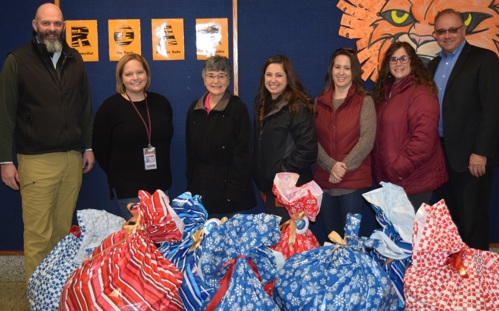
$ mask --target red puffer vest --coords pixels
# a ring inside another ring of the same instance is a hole
[[[360,132],[360,115],[364,98],[356,93],[356,88],[353,84],[349,90],[344,102],[335,112],[332,101],[333,87],[317,98],[317,116],[315,120],[316,129],[319,142],[329,156],[338,161],[342,161],[349,153],[359,140]],[[330,172],[325,171],[316,163],[314,170],[314,179],[321,188],[329,189],[333,188],[352,189],[358,189],[372,186],[370,157],[368,156],[356,170],[351,172],[347,172],[340,183],[333,184],[329,182],[329,178]]]

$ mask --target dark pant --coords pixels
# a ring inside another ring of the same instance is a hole
[[[320,212],[320,218],[323,224],[324,232],[326,236],[333,231],[335,231],[342,237],[344,237],[344,229],[346,222],[346,217],[348,213],[362,214],[363,211],[364,201],[362,194],[369,190],[369,188],[364,188],[345,195],[336,196],[332,196],[325,192],[323,194]]]
[[[485,175],[478,177],[473,177],[469,171],[463,172],[455,172],[450,166],[446,157],[447,168],[449,177],[449,181],[436,191],[437,200],[444,198],[452,218],[458,229],[462,239],[469,247],[484,250],[489,250],[489,224],[488,209],[493,180],[493,168],[487,167]]]
[[[429,192],[425,192],[416,194],[406,195],[413,206],[415,211],[417,212],[420,207],[423,203],[430,204],[431,198],[432,200],[433,191],[427,191]]]
[[[264,202],[264,206],[266,214],[271,214],[276,215],[281,217],[281,224],[285,222],[290,219],[289,213],[288,213],[287,209],[283,206],[277,206],[276,203],[276,196],[270,191],[266,191],[268,192],[262,192],[260,193]]]

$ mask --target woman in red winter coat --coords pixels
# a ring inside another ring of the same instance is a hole
[[[408,42],[394,42],[387,50],[379,72],[379,76],[372,95],[376,105],[377,123],[377,130],[375,142],[372,154],[372,167],[374,177],[377,183],[382,181],[397,184],[404,189],[416,211],[424,201],[429,204],[433,191],[445,183],[448,178],[438,133],[439,111],[439,105],[437,95],[437,89],[431,74],[416,53],[413,47]]]

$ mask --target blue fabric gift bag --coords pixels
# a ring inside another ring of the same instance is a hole
[[[363,194],[364,198],[370,203],[376,214],[376,219],[383,229],[375,230],[371,236],[372,239],[376,239],[380,241],[379,245],[369,253],[373,258],[388,275],[394,284],[399,298],[399,309],[403,309],[405,300],[404,293],[404,282],[405,272],[412,262],[412,236],[415,213],[414,209],[402,187],[389,183],[381,182],[382,187]]]
[[[380,268],[364,250],[376,246],[378,241],[363,237],[358,237],[361,215],[357,214],[348,214],[345,229],[345,240],[341,239],[335,232],[337,244],[328,245],[297,254],[287,260],[283,268],[279,270],[276,279],[274,291],[274,298],[281,310],[326,310],[349,311],[397,311],[397,296],[394,286],[385,271]]]
[[[271,284],[275,277],[276,265],[274,255],[269,247],[278,243],[280,239],[279,225],[281,217],[261,213],[256,215],[248,214],[237,214],[224,223],[213,229],[203,240],[201,244],[203,250],[200,256],[200,271],[205,282],[215,290],[203,306],[203,310],[223,310],[230,311],[235,310],[260,311],[279,310],[274,301],[264,289],[265,286]]]
[[[184,233],[181,241],[174,243],[163,242],[158,249],[163,256],[171,261],[183,274],[183,281],[180,290],[180,294],[185,310],[191,311],[202,310],[202,304],[208,299],[213,288],[209,287],[201,278],[198,272],[199,255],[202,249],[199,244],[206,231],[204,228],[207,221],[207,212],[204,207],[200,195],[193,195],[189,192],[185,192],[171,201],[171,206],[184,223]]]

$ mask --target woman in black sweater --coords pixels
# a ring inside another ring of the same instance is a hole
[[[170,145],[173,134],[172,115],[172,109],[168,99],[159,94],[147,91],[150,85],[150,70],[146,60],[141,56],[133,53],[124,55],[117,64],[116,75],[116,89],[117,93],[106,99],[97,112],[94,120],[93,137],[93,150],[97,161],[107,175],[112,197],[116,198],[123,217],[127,220],[131,215],[127,209],[128,202],[138,203],[138,190],[145,190],[151,193],[159,189],[167,192],[171,185],[172,177],[170,162]]]

